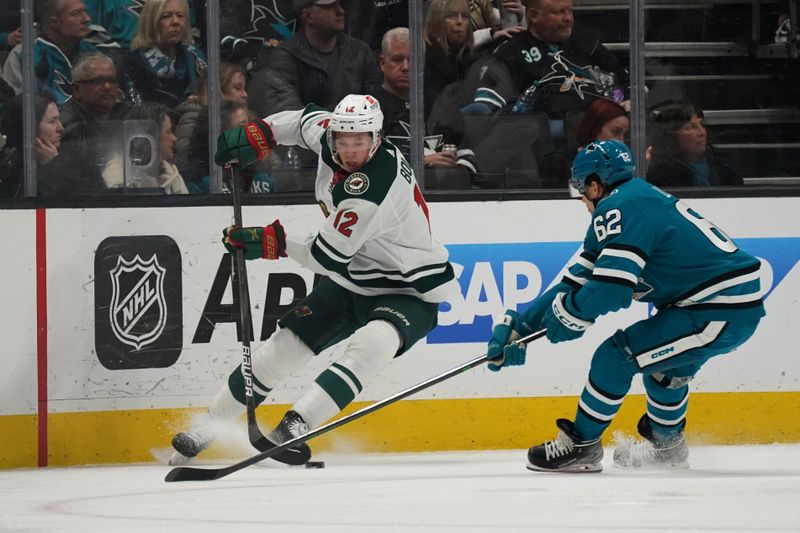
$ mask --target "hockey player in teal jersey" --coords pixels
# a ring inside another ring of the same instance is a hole
[[[460,291],[446,249],[431,233],[427,207],[411,169],[399,150],[382,136],[383,115],[377,100],[369,95],[347,95],[332,112],[310,105],[295,111],[284,111],[222,133],[215,157],[220,166],[236,159],[242,167],[267,156],[276,144],[301,146],[319,154],[315,193],[323,214],[319,229],[304,236],[276,221],[265,227],[225,228],[223,242],[230,253],[242,247],[246,258],[277,260],[285,256],[314,272],[326,276],[309,295],[279,320],[279,329],[252,352],[252,391],[257,404],[263,402],[270,391],[308,364],[312,357],[339,342],[345,342],[341,356],[315,379],[267,438],[275,445],[317,428],[348,405],[394,357],[402,355],[436,326],[439,304]],[[214,438],[214,421],[235,418],[246,410],[244,377],[238,365],[210,404],[207,415],[173,438],[172,464],[183,464],[206,448]],[[295,464],[308,461],[311,451],[304,443],[274,458]]]
[[[529,449],[527,468],[536,471],[573,472],[600,472],[603,453],[601,436],[612,421],[629,390],[634,375],[642,373],[648,406],[637,427],[644,440],[615,449],[614,462],[619,467],[688,467],[688,450],[684,438],[690,381],[709,358],[735,350],[752,335],[765,312],[761,301],[760,260],[739,249],[727,235],[683,202],[633,175],[633,158],[627,147],[617,140],[594,142],[578,153],[572,167],[571,185],[581,192],[592,217],[579,257],[559,282],[540,296],[524,311],[509,310],[493,332],[488,348],[490,370],[525,363],[525,346],[512,344],[513,340],[544,328],[549,340],[554,343],[576,339],[601,315],[628,307],[633,300],[654,304],[655,314],[617,332],[601,344],[593,354],[588,379],[580,397],[574,421],[559,419],[556,423],[560,431],[558,437]]]

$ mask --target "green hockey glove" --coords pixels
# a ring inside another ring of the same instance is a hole
[[[218,137],[215,161],[219,166],[226,166],[233,162],[237,162],[243,169],[258,160],[262,160],[269,155],[275,143],[274,136],[269,126],[261,120],[249,122],[243,126],[226,130]]]
[[[251,227],[239,228],[232,226],[224,229],[222,242],[229,253],[235,254],[237,249],[244,250],[245,259],[249,260],[262,258],[273,260],[286,256],[285,230],[277,219],[271,224],[265,227]]]

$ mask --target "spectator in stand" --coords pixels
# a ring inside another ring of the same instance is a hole
[[[703,122],[703,111],[698,107],[689,103],[669,103],[658,107],[649,113],[648,135],[652,152],[651,160],[646,176],[648,181],[659,187],[688,187],[731,186],[742,185],[743,181],[733,168],[721,160],[712,146],[708,142],[706,129]]]
[[[551,125],[554,137],[564,138],[563,119],[567,112],[584,110],[596,98],[614,99],[629,110],[629,74],[616,57],[600,43],[595,35],[585,35],[574,31],[573,0],[528,0],[526,13],[529,31],[517,33],[498,47],[493,54],[497,62],[484,77],[490,87],[512,86],[512,92],[495,91],[491,101],[484,97],[481,101],[496,110],[514,103],[512,112],[519,113],[542,111],[547,112],[552,121],[561,121]]]
[[[60,120],[60,113],[55,101],[49,93],[34,94],[34,106],[37,123],[35,153],[38,195],[42,197],[62,197],[96,194],[102,190],[102,183],[92,174],[80,168],[86,163],[80,159],[81,156],[63,143],[64,128]],[[11,178],[2,180],[3,195],[21,196],[23,192],[22,182],[23,168],[23,108],[22,95],[18,95],[7,104],[3,121],[8,137],[7,146],[16,150],[12,173]]]
[[[339,0],[294,0],[294,7],[301,26],[297,33],[284,41],[274,49],[267,67],[256,73],[249,87],[250,107],[258,116],[267,116],[280,111],[300,109],[310,102],[330,110],[347,94],[372,94],[381,86],[381,75],[374,55],[367,44],[344,33],[345,27],[345,12]]]
[[[113,129],[109,122],[112,116],[120,117],[124,112],[121,92],[118,85],[116,69],[112,60],[98,51],[78,56],[72,70],[72,97],[60,109],[60,118],[65,130],[61,139],[61,155],[54,165],[63,167],[63,175],[70,175],[75,182],[92,184],[92,193],[104,189],[100,172],[102,164],[99,154],[105,153]]]
[[[379,67],[383,76],[382,86],[373,94],[378,100],[384,116],[384,136],[402,151],[406,158],[410,158],[410,130],[409,99],[410,85],[409,68],[410,64],[409,49],[409,32],[407,28],[399,27],[388,31],[383,35],[381,43],[381,52],[378,59]]]
[[[183,174],[186,178],[186,184],[191,194],[206,194],[210,192],[209,160],[208,142],[209,118],[207,106],[200,114],[189,145],[189,154],[190,168]],[[268,173],[269,163],[265,160],[261,160],[240,169],[241,177],[242,192],[254,194],[263,194],[277,192],[277,184],[275,178]],[[225,100],[222,105],[221,112],[222,130],[244,126],[249,121],[254,119],[248,111],[245,101]],[[229,193],[232,185],[226,172],[224,176],[223,192]]]
[[[189,153],[191,149],[190,142],[200,114],[206,110],[208,103],[207,85],[204,76],[198,80],[198,89],[197,98],[187,99],[176,108],[176,112],[179,116],[175,131],[177,138],[175,146],[175,158],[174,162],[184,176],[190,165]],[[220,82],[223,100],[230,100],[246,104],[247,98],[245,71],[240,65],[226,62],[220,62]],[[203,145],[207,151],[208,144],[207,138]]]
[[[158,102],[172,109],[189,98],[197,98],[198,79],[206,73],[206,63],[203,54],[194,46],[188,19],[188,5],[186,0],[148,0],[142,9],[137,29],[131,44],[132,52],[125,60],[125,72],[133,86],[145,101]]]
[[[71,136],[73,128],[84,131],[90,137],[96,137],[98,124],[123,115],[123,96],[119,87],[117,73],[114,63],[109,57],[99,52],[94,52],[78,56],[72,71],[72,89],[73,97],[61,108],[61,117],[65,127],[65,140]]]
[[[149,102],[142,105],[130,108],[123,118],[127,120],[141,120],[150,121],[158,126],[159,134],[157,150],[158,164],[157,175],[146,177],[134,185],[134,187],[159,188],[166,194],[188,194],[188,189],[178,169],[172,162],[176,137],[173,131],[173,123],[167,107],[160,104]],[[119,153],[113,153],[109,158],[104,167],[102,173],[103,180],[109,189],[131,187],[130,179],[126,180],[123,155]]]
[[[246,88],[247,81],[245,71],[240,65],[227,63],[220,63],[221,90],[223,98],[229,100],[246,104],[248,99],[248,94]]]
[[[424,92],[425,116],[428,117],[438,96],[444,93],[445,88],[452,84],[466,81],[468,69],[475,59],[472,52],[474,42],[470,16],[469,4],[467,0],[433,0],[428,8],[425,18],[423,39],[425,43]]]
[[[597,99],[589,105],[575,131],[577,149],[579,150],[593,141],[616,139],[624,143],[630,130],[630,121],[627,110],[615,102],[603,99]]]
[[[24,167],[23,140],[23,95],[17,95],[7,103],[2,122],[2,133],[7,137],[2,159],[3,163],[0,176],[0,197],[22,197],[24,192],[23,183]],[[57,156],[63,132],[63,127],[60,122],[58,110],[51,95],[47,94],[35,94],[34,99],[35,118],[37,122],[35,157],[38,171],[42,172],[51,161]]]
[[[37,20],[41,28],[39,37],[35,40],[34,53],[34,69],[38,91],[51,93],[57,104],[62,104],[70,98],[71,76],[72,64],[79,54],[98,51],[96,47],[84,40],[89,32],[89,17],[81,0],[37,0],[36,5]],[[19,95],[22,91],[21,44],[13,48],[6,61],[3,71],[4,79]]]
[[[393,28],[383,35],[379,65],[384,77],[383,86],[373,95],[378,99],[384,115],[384,136],[402,151],[406,158],[410,158],[410,118],[409,95],[410,88],[409,67],[409,30],[405,28]],[[424,166],[456,168],[460,163],[468,172],[475,173],[474,158],[471,150],[461,149],[456,152],[441,152],[442,138],[431,136],[426,139]],[[429,142],[433,147],[428,146]]]

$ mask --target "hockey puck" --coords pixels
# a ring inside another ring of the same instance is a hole
[[[324,469],[326,464],[322,461],[310,461],[305,463],[305,468],[308,469]]]

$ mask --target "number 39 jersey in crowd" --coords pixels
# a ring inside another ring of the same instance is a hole
[[[659,310],[673,305],[694,312],[699,320],[751,320],[765,315],[761,297],[760,274],[760,261],[742,250],[722,231],[678,199],[638,178],[634,178],[620,185],[598,203],[584,241],[583,250],[577,262],[572,265],[562,281],[577,289],[574,301],[581,317],[588,319],[628,306],[632,299],[653,303]]]
[[[263,120],[271,126],[277,144],[296,145],[311,149],[320,155],[314,193],[327,219],[317,234],[300,237],[293,236],[291,228],[287,228],[287,255],[313,271],[330,276],[331,280],[353,292],[367,296],[392,293],[416,296],[427,302],[436,303],[444,301],[459,290],[446,248],[431,234],[427,207],[410,166],[396,147],[384,139],[374,155],[361,169],[349,174],[334,161],[327,141],[326,130],[331,113],[314,105],[309,105],[301,110],[276,113]]]

